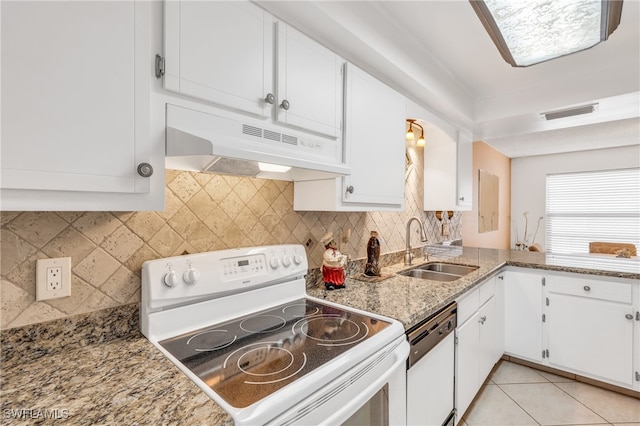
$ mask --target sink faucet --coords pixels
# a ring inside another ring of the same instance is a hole
[[[411,224],[415,220],[418,224],[420,229],[421,235],[421,241],[426,243],[427,239],[425,230],[422,221],[417,217],[415,216],[410,218],[407,222],[406,229],[406,249],[404,259],[404,265],[407,266],[411,265],[411,262],[413,258],[410,236],[410,232]]]

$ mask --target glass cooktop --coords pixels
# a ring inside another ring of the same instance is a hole
[[[158,342],[162,346],[222,398],[234,407],[241,408],[247,407],[326,363],[387,327],[390,323],[307,299],[302,299],[227,322],[197,330]]]

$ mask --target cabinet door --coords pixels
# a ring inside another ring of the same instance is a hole
[[[504,276],[505,282],[504,286],[505,296],[505,352],[531,361],[542,362],[542,276],[538,275],[511,271],[505,271]]]
[[[273,94],[274,22],[269,14],[250,2],[238,1],[166,1],[164,14],[165,24],[165,68],[164,85],[165,89],[208,101],[233,109],[263,117],[270,117],[272,106],[264,100],[269,93]]]
[[[473,167],[473,146],[471,138],[458,130],[457,153],[457,170],[456,191],[457,189],[456,203],[460,210],[470,210],[472,206]]]
[[[402,207],[404,202],[405,145],[404,140],[405,118],[405,99],[401,94],[349,63],[347,67],[346,114],[345,145],[347,149],[347,162],[351,167],[352,174],[343,178],[343,201],[350,203],[368,203],[396,205]]]
[[[341,135],[341,126],[343,95],[343,83],[342,70],[344,62],[338,55],[301,33],[279,21],[277,25],[278,30],[277,53],[277,95],[276,120],[282,123],[336,138]]]
[[[633,387],[633,305],[566,294],[550,293],[547,319],[548,325],[549,365],[561,369],[565,369],[608,382],[629,387]]]
[[[480,351],[479,328],[479,323],[480,313],[478,310],[470,319],[456,329],[457,342],[456,355],[456,408],[458,418],[461,418],[474,398],[482,383],[480,379],[479,370],[480,363],[478,355]]]
[[[151,162],[152,150],[149,134],[149,94],[150,88],[149,15],[147,2],[41,2],[2,2],[2,154],[1,167],[4,209],[46,210],[95,209],[97,205],[92,197],[80,198],[85,191],[104,193],[141,194],[150,192],[150,181],[137,173],[137,164]],[[48,204],[46,191],[74,191],[71,195],[60,193],[49,197],[54,201]],[[164,164],[153,164],[156,170],[164,168]]]
[[[451,138],[447,133],[433,129],[430,134],[427,128],[428,135],[424,151],[424,209],[428,211],[435,210],[457,210],[456,195],[456,166],[457,146],[456,141]]]
[[[501,326],[502,322],[498,314],[499,313],[497,304],[496,297],[493,297],[480,308],[478,320],[479,322],[479,339],[480,349],[478,354],[479,360],[479,376],[481,381],[488,376],[494,366],[503,353],[498,351],[500,351],[501,342]]]

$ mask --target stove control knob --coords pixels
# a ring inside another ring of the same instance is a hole
[[[179,280],[177,273],[174,271],[169,271],[164,275],[163,280],[164,285],[171,288],[175,287],[178,284]]]
[[[275,257],[272,257],[270,261],[270,265],[273,269],[277,269],[279,267],[280,263],[279,259]]]
[[[297,265],[301,264],[302,262],[302,257],[299,255],[294,255],[293,260],[293,262]]]
[[[282,259],[282,263],[285,268],[289,267],[291,264],[291,259],[288,255],[284,255]]]
[[[184,272],[183,276],[183,280],[188,284],[193,284],[197,283],[200,277],[200,272],[197,270],[193,268],[189,268],[188,270]]]

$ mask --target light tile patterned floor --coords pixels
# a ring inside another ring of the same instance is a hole
[[[518,425],[589,425],[640,426],[640,400],[552,374],[540,371],[506,361],[501,361],[480,391],[462,419],[457,424],[464,426],[490,425],[495,426]]]

